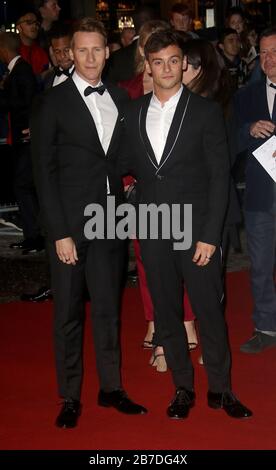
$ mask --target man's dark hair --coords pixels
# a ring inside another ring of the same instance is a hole
[[[176,32],[169,29],[164,31],[159,31],[152,34],[147,41],[144,48],[145,57],[146,57],[147,61],[150,53],[160,52],[159,51],[172,45],[179,47],[182,52],[182,40],[180,35]]]
[[[269,28],[268,28],[263,31],[260,35],[260,41],[263,38],[272,36],[276,35],[276,26],[274,26]]]
[[[33,0],[34,7],[37,11],[38,10],[49,0]]]
[[[238,15],[241,16],[242,19],[245,19],[245,15],[244,10],[240,7],[231,7],[227,10],[226,17],[226,23],[229,22],[230,17],[234,15]]]
[[[231,28],[225,28],[219,31],[218,40],[218,44],[223,43],[226,37],[232,34],[238,35],[237,31],[235,29]]]
[[[37,14],[34,8],[28,4],[24,5],[22,5],[19,9],[18,7],[17,15],[15,19],[15,23],[17,24],[20,23],[21,18],[22,18],[28,14],[32,14],[36,16],[37,18]]]
[[[170,17],[172,18],[173,13],[178,13],[184,16],[185,15],[189,16],[192,20],[193,16],[193,14],[191,10],[187,5],[181,3],[177,3],[173,5],[170,10]]]
[[[72,29],[71,25],[66,23],[57,21],[58,22],[54,22],[49,32],[49,39],[51,43],[52,39],[59,39],[65,37],[73,38],[72,37]]]

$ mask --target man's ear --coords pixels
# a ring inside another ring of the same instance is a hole
[[[105,51],[105,58],[108,59],[110,55],[110,51],[108,46],[106,46]]]
[[[222,50],[223,51],[224,51],[224,47],[223,43],[218,43],[218,48]]]
[[[186,71],[188,67],[188,63],[187,56],[184,56],[183,59],[182,70],[185,71]]]
[[[74,55],[72,50],[70,47],[69,51],[69,55],[71,60],[74,61]]]

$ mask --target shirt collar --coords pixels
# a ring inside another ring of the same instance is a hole
[[[89,86],[91,86],[91,84],[90,84],[81,77],[80,77],[76,71],[73,72],[72,78],[80,93],[83,94],[84,94],[85,89]],[[94,86],[93,87],[93,88],[102,85],[102,81],[100,80],[98,84]]]
[[[183,90],[183,86],[182,84],[180,88],[177,92],[177,93],[170,98],[165,102],[163,106],[155,94],[153,93],[152,99],[152,103],[163,109],[172,107],[173,106],[177,103]]]
[[[17,60],[22,56],[18,55],[17,56],[13,58],[10,62],[7,67],[8,67],[9,72],[11,72],[13,69],[17,61]]]
[[[271,82],[275,87],[276,85],[276,83],[272,82],[267,76],[266,82],[267,86],[271,88],[272,89],[274,88],[270,87]]]

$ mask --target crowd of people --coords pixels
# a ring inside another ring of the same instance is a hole
[[[81,412],[82,358],[85,294],[90,296],[96,359],[100,386],[97,404],[128,414],[145,414],[147,410],[130,399],[123,388],[120,371],[119,316],[125,269],[126,243],[119,236],[87,239],[84,232],[89,204],[99,204],[108,218],[109,200],[114,197],[116,209],[120,207],[130,186],[135,186],[135,208],[139,211],[140,205],[192,206],[192,239],[187,249],[175,250],[175,233],[164,239],[161,229],[153,239],[150,234],[133,240],[147,330],[142,345],[153,352],[149,362],[159,372],[171,371],[176,393],[167,409],[167,416],[176,419],[186,418],[195,402],[193,371],[191,355],[200,342],[202,351],[200,362],[205,367],[208,379],[208,407],[222,409],[232,418],[248,418],[253,414],[232,392],[230,374],[230,352],[224,315],[223,269],[229,243],[239,250],[237,226],[242,221],[242,210],[236,191],[233,169],[245,154],[247,159],[244,216],[251,264],[254,334],[240,348],[242,352],[255,354],[276,345],[276,301],[274,277],[276,229],[275,220],[276,196],[275,181],[251,154],[276,132],[276,28],[272,27],[261,32],[247,19],[242,9],[232,8],[227,14],[224,28],[208,39],[208,30],[194,31],[192,11],[182,3],[173,4],[168,18],[162,21],[150,7],[142,7],[134,13],[134,29],[127,28],[120,33],[119,47],[114,47],[114,35],[108,34],[101,22],[89,17],[70,23],[59,22],[60,8],[56,0],[34,0],[34,9],[21,10],[16,23],[18,34],[0,32],[0,60],[4,69],[0,93],[1,136],[7,132],[7,142],[12,146],[14,162],[14,189],[22,222],[24,239],[10,245],[24,254],[46,250],[50,268],[49,285],[25,299],[39,301],[53,297],[55,310],[54,335],[58,391],[64,402],[56,421],[57,427],[76,427]]]

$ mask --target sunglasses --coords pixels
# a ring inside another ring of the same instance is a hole
[[[20,22],[16,24],[19,25],[25,23],[28,25],[37,25],[35,26],[40,27],[40,23],[41,24],[38,20],[22,20],[24,21],[20,21]]]

